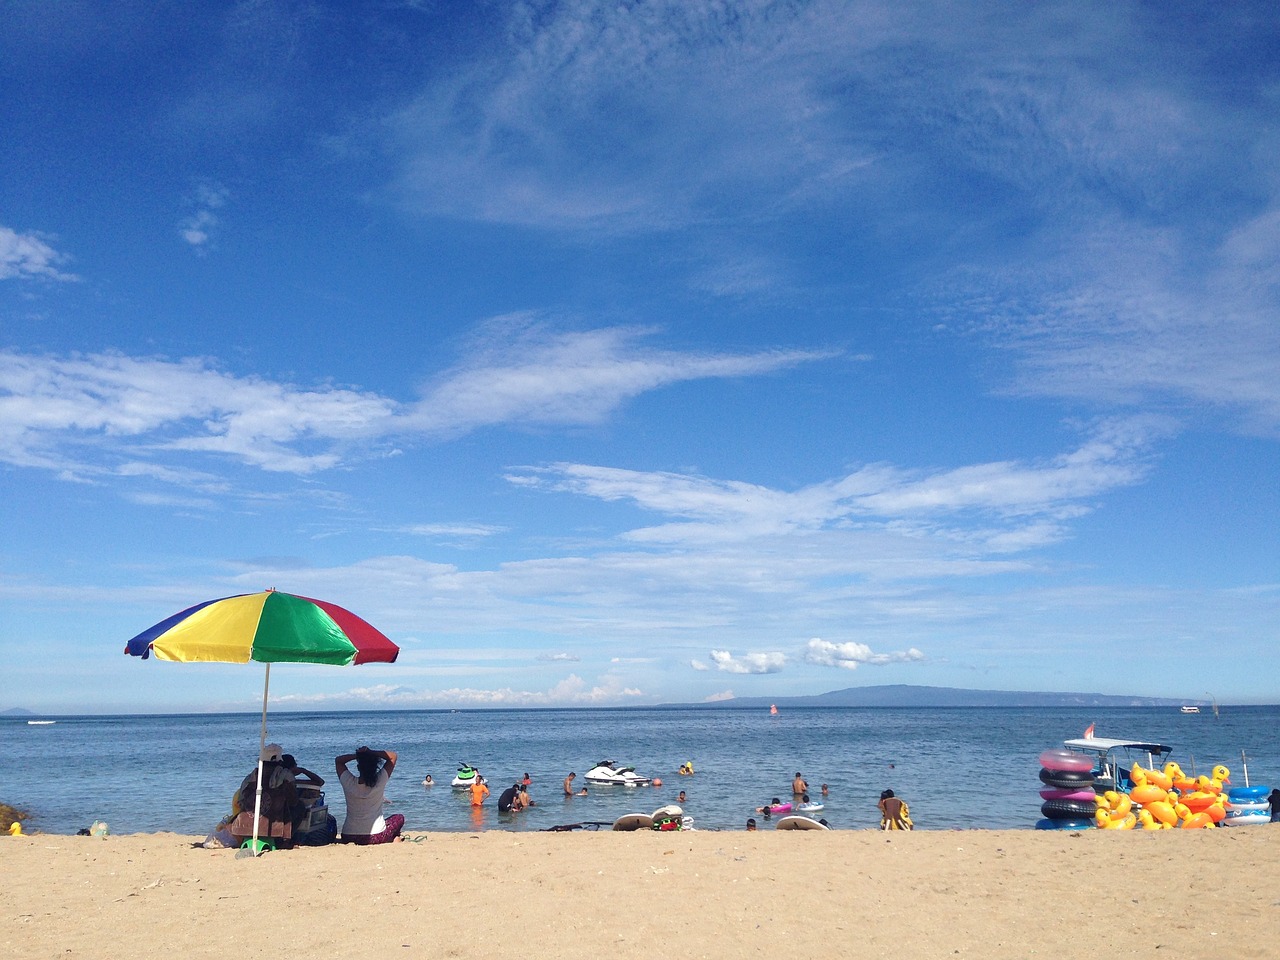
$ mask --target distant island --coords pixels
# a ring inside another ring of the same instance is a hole
[[[13,717],[22,716],[36,716],[32,711],[22,708],[11,708],[6,710],[0,711],[0,716],[9,716]]]
[[[1209,701],[1084,693],[1064,693],[978,690],[959,688],[897,684],[847,688],[813,696],[785,697],[745,697],[698,703],[664,705],[711,709],[722,708],[793,707],[1139,707],[1163,707],[1185,705],[1207,706]]]

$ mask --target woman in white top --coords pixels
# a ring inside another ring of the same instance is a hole
[[[398,840],[404,824],[404,817],[398,813],[384,817],[382,811],[385,789],[396,764],[396,752],[371,749],[361,745],[355,753],[335,757],[335,767],[345,795],[346,814],[341,833],[341,841],[362,844],[377,844]],[[353,775],[347,766],[352,760],[356,761],[357,775]]]

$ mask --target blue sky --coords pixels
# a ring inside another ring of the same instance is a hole
[[[1280,699],[1280,492],[1280,33],[1270,4],[696,3],[279,2],[102,4],[9,2],[0,39],[0,279],[0,704],[58,713],[254,709],[261,694],[256,669],[137,661],[120,653],[127,638],[194,601],[270,587],[336,601],[383,628],[404,650],[395,666],[277,668],[271,683],[276,708],[630,705],[808,693],[878,683],[1121,693],[1259,703]]]

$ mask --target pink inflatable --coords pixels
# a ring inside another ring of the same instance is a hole
[[[1040,754],[1039,759],[1041,766],[1049,770],[1061,771],[1084,772],[1090,771],[1093,767],[1093,761],[1090,757],[1062,748],[1050,748]]]
[[[1096,793],[1092,788],[1080,789],[1048,788],[1040,790],[1040,796],[1046,800],[1091,801],[1096,801]]]

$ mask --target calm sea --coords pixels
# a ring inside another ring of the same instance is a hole
[[[824,816],[835,828],[865,828],[877,825],[876,801],[884,787],[907,799],[919,829],[1031,828],[1039,817],[1038,754],[1096,723],[1096,736],[1156,740],[1174,746],[1173,757],[1187,770],[1205,774],[1217,762],[1229,766],[1236,784],[1243,784],[1242,750],[1253,784],[1280,784],[1280,707],[1223,707],[1221,714],[1182,715],[1175,709],[947,708],[795,708],[773,716],[761,710],[629,709],[280,713],[269,716],[269,737],[326,779],[331,812],[342,817],[342,793],[333,776],[333,757],[363,744],[395,750],[401,759],[388,790],[389,811],[404,813],[409,831],[535,830],[571,822],[610,821],[627,812],[650,812],[687,791],[685,810],[699,829],[741,829],[753,809],[776,795],[788,800],[792,774],[801,770],[813,789],[829,784]],[[248,714],[60,718],[52,725],[29,725],[25,719],[0,718],[8,761],[0,770],[0,801],[30,811],[32,827],[51,833],[73,833],[100,818],[116,833],[166,831],[203,836],[229,808],[231,794],[256,760],[260,717]],[[589,797],[563,798],[560,782],[570,770],[583,774],[601,758],[612,758],[665,781],[657,788],[592,788]],[[477,816],[448,783],[460,761],[480,767],[495,794]],[[498,814],[496,794],[528,771],[537,806],[521,814]],[[690,759],[696,768],[694,777],[676,776],[677,767]],[[438,786],[420,785],[429,772]]]

